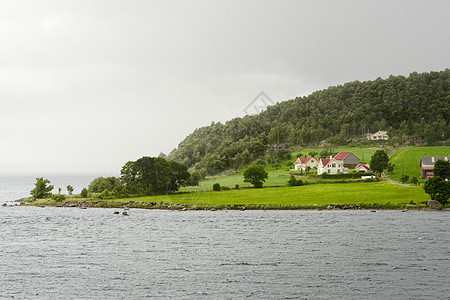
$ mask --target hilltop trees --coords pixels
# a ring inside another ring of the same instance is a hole
[[[281,102],[271,106],[257,115],[247,116],[233,119],[224,123],[216,123],[197,129],[183,140],[169,155],[169,159],[184,164],[193,171],[200,171],[209,176],[231,168],[238,169],[258,160],[265,152],[264,147],[282,143],[298,146],[316,145],[324,140],[335,145],[344,144],[355,138],[364,138],[366,133],[381,130],[388,131],[392,141],[405,137],[415,140],[424,140],[429,144],[447,140],[450,136],[450,125],[449,121],[450,109],[448,103],[450,87],[450,69],[440,72],[420,73],[411,73],[409,77],[399,76],[392,76],[388,78],[362,82],[356,81],[314,92],[307,96]]]

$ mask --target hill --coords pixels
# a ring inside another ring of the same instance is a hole
[[[209,176],[231,168],[236,170],[265,156],[267,146],[282,143],[286,143],[292,146],[314,146],[325,140],[334,146],[347,145],[358,139],[362,141],[366,133],[381,130],[388,131],[391,138],[388,143],[401,143],[405,137],[412,142],[422,140],[429,144],[447,140],[450,135],[450,105],[450,96],[449,92],[450,82],[450,69],[438,72],[422,73],[411,73],[408,77],[400,76],[392,76],[388,78],[362,82],[356,81],[318,91],[304,97],[300,97],[273,105],[257,115],[232,119],[224,124],[216,123],[197,129],[183,140],[169,155],[169,159],[186,165],[193,171]]]

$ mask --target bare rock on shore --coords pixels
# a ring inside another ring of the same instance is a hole
[[[429,200],[427,204],[430,209],[436,209],[441,210],[442,208],[442,207],[441,203],[435,200]]]

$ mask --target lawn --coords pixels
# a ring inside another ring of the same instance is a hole
[[[426,147],[417,147],[409,148],[397,151],[391,158],[391,162],[395,165],[394,171],[390,174],[387,175],[394,180],[399,181],[401,177],[403,172],[411,177],[416,176],[414,177],[420,178],[420,161],[421,157],[427,157],[436,156],[440,157],[445,156],[450,156],[450,146],[428,146]]]
[[[407,204],[411,202],[420,203],[429,200],[429,196],[419,187],[407,187],[395,185],[385,182],[379,182],[375,183],[348,183],[326,184],[315,184],[296,187],[280,187],[276,188],[248,189],[233,190],[216,192],[205,192],[178,194],[135,198],[131,199],[136,201],[173,203],[195,205],[244,205],[299,206],[337,204],[370,204],[374,203],[385,204]],[[119,199],[114,201],[126,201],[129,199]]]

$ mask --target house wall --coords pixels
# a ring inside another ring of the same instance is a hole
[[[343,164],[344,167],[351,168],[351,169],[356,168],[356,166],[360,164],[360,160],[354,153],[350,153],[343,161],[341,164]]]

